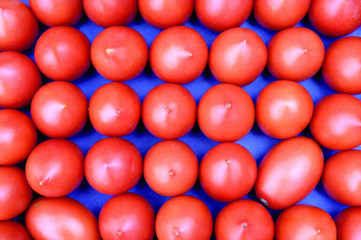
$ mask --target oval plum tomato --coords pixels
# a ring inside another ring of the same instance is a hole
[[[345,94],[333,94],[323,98],[316,103],[313,116],[310,125],[310,130],[314,138],[323,146],[329,149],[336,150],[346,150],[354,148],[361,144],[361,101],[355,97]]]
[[[39,26],[37,20],[32,12],[28,6],[22,2],[18,0],[2,0],[0,3],[0,42],[0,51],[24,51],[30,48],[36,40],[38,36],[39,32]]]
[[[350,94],[361,94],[361,70],[361,37],[345,37],[335,41],[328,47],[326,51],[324,63],[322,69],[322,75],[325,81],[329,87],[338,92]]]
[[[195,239],[202,240],[209,240],[212,234],[213,228],[213,221],[211,213],[207,206],[202,201],[195,197],[186,195],[182,195],[170,199],[162,205],[157,214],[155,224],[155,228],[156,234],[159,240],[174,239],[191,240]]]
[[[204,39],[196,30],[185,26],[175,26],[162,31],[161,33],[156,36],[151,45],[149,55],[149,62],[153,72],[157,77],[166,82],[183,84],[191,82],[200,76],[203,72],[207,64],[208,56],[208,48]]]
[[[194,0],[185,0],[181,1],[177,0],[139,0],[138,5],[140,13],[145,21],[149,23],[149,24],[158,28],[166,28],[174,26],[181,25],[188,21],[191,16],[193,12],[194,4]]]
[[[57,26],[48,29],[40,36],[35,46],[34,55],[36,63],[42,73],[47,77],[54,80],[71,81],[75,80],[82,76],[90,67],[90,43],[87,37],[80,31],[72,27],[64,26]]]
[[[31,115],[35,125],[44,135],[53,138],[67,138],[73,136],[82,130],[86,123],[88,112],[88,102],[84,93],[75,85],[68,82],[57,81],[45,84],[35,94],[31,104]]]
[[[82,151],[77,145],[70,141],[62,139],[51,139],[43,142],[36,146],[27,159],[25,171],[27,180],[31,188],[36,192],[47,197],[62,197],[74,191],[80,184],[84,176],[84,156]],[[69,166],[71,166],[71,171],[69,171]]]
[[[340,37],[348,34],[352,32],[361,26],[361,2],[358,0],[312,0],[308,15],[311,23],[317,31],[327,36],[332,37]]]
[[[25,175],[23,170],[17,167],[13,166],[0,166],[0,220],[8,220],[16,217],[26,210],[30,203],[33,197],[33,193],[26,180]]]
[[[318,72],[322,65],[324,58],[325,51],[323,43],[319,36],[311,30],[303,27],[293,27],[281,31],[274,35],[267,45],[268,51],[268,60],[267,67],[269,71],[275,78],[296,81],[303,81],[312,77]]]
[[[147,130],[153,135],[159,138],[166,139],[177,139],[187,134],[193,127],[196,121],[197,107],[196,103],[191,93],[185,88],[177,84],[169,83],[159,85],[150,90],[143,101],[142,118],[144,124]]]
[[[94,66],[99,73],[106,78],[113,81],[125,81],[137,77],[144,69],[148,60],[148,49],[146,41],[142,35],[132,28],[120,26],[113,26],[104,30],[95,37],[91,47],[91,60]]]
[[[262,132],[271,137],[281,139],[293,137],[302,132],[307,126],[311,120],[314,107],[312,98],[306,89],[296,82],[284,80],[280,80],[271,83],[261,90],[256,101],[256,118],[258,125],[262,131]]]
[[[18,163],[26,159],[36,145],[38,137],[36,129],[31,119],[24,113],[17,110],[7,109],[0,109],[0,165],[13,165]]]
[[[313,206],[300,204],[302,205],[295,205],[283,211],[279,216],[276,221],[275,228],[276,226],[275,237],[276,240],[288,240],[307,239],[330,240],[337,240],[336,227],[335,223],[330,215],[326,212],[320,208]]]
[[[252,30],[244,28],[233,28],[228,30],[227,30],[216,37],[211,46],[209,56],[209,67],[214,77],[221,83],[230,83],[242,86],[246,86],[255,80],[262,72],[266,66],[267,58],[267,49],[261,38]]]
[[[249,193],[255,183],[257,172],[257,164],[251,153],[245,148],[235,143],[222,143],[210,149],[201,161],[200,170],[200,182],[204,191],[211,197],[216,200],[222,202],[230,202],[242,198]]]
[[[99,192],[110,195],[119,194],[126,192],[135,186],[139,180],[142,174],[142,157],[139,151],[134,144],[126,140],[118,138],[104,138],[95,143],[89,150],[85,158],[84,166],[85,176],[88,182],[93,188]]]
[[[356,240],[360,238],[361,236],[361,207],[350,207],[341,211],[335,218],[336,225],[337,229],[337,239],[340,240]]]
[[[89,116],[92,126],[100,133],[107,136],[124,136],[134,131],[140,119],[141,111],[141,102],[136,92],[130,87],[123,83],[115,82],[113,83],[109,83],[102,86],[95,91],[89,101]]]
[[[157,143],[150,148],[145,156],[144,161],[143,173],[146,181],[150,188],[157,193],[164,196],[174,196],[183,194],[190,190],[196,182],[198,175],[198,169],[199,169],[197,157],[191,148],[183,142],[176,140],[165,140]]]
[[[118,239],[137,240],[141,239],[148,240],[152,240],[154,235],[154,231],[155,213],[150,203],[143,197],[134,193],[126,193],[112,197],[106,202],[102,208],[99,215],[99,227],[102,238],[107,240],[114,239],[114,240]]]
[[[131,23],[135,17],[137,13],[137,0],[83,0],[83,4],[84,10],[89,19],[96,24],[104,28],[117,25],[127,25]]]
[[[246,199],[240,199],[242,200],[235,201],[225,206],[219,213],[216,219],[215,224],[215,235],[218,240],[230,240],[234,239],[251,240],[273,240],[274,236],[274,223],[272,217],[265,207],[264,207],[259,203],[255,201]]]
[[[221,32],[226,30],[230,28],[237,27],[243,24],[247,20],[251,13],[253,6],[253,0],[244,0],[240,1],[228,0],[195,0],[195,11],[199,21],[206,27],[211,30],[217,32]]]
[[[65,197],[61,198],[40,198],[35,200],[29,207],[25,216],[25,223],[28,230],[33,239],[47,239],[58,240],[62,239],[73,240],[79,239],[98,240],[101,238],[100,237],[96,218],[91,211],[79,202],[70,198]]]
[[[253,101],[246,91],[237,86],[229,84],[218,84],[209,89],[202,97],[198,106],[198,123],[201,130],[207,137],[215,141],[222,142],[230,142],[236,141],[244,137],[252,128],[255,118],[255,113]]]
[[[255,188],[257,197],[268,207],[272,209],[283,209],[291,206],[297,203],[307,196],[316,186],[322,175],[324,160],[322,151],[319,145],[312,139],[304,137],[294,137],[280,142],[270,149],[263,159],[259,167]]]
[[[0,239],[5,240],[31,240],[30,236],[25,227],[21,224],[15,221],[0,221]]]

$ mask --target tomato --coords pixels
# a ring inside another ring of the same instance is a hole
[[[275,78],[296,81],[302,81],[311,78],[318,72],[322,65],[324,58],[325,51],[323,43],[319,36],[311,30],[303,27],[293,27],[281,31],[274,35],[267,45],[268,51],[268,60],[267,67],[269,71]]]
[[[246,135],[252,128],[255,118],[255,113],[253,101],[246,91],[237,86],[229,84],[220,84],[212,87],[202,96],[198,106],[198,123],[201,130],[207,137],[215,141],[224,142],[237,141]]]
[[[25,175],[23,170],[17,167],[13,166],[0,166],[0,220],[8,220],[16,217],[26,210],[30,203],[33,197],[33,193],[26,180]]]
[[[355,240],[360,238],[361,236],[361,207],[352,207],[342,210],[335,218],[335,220],[337,228],[337,239],[340,240]]]
[[[124,139],[116,138],[104,138],[95,143],[89,150],[85,158],[84,166],[85,176],[89,184],[96,190],[102,193],[111,195],[124,193],[134,187],[139,180],[142,174],[142,157],[139,151],[134,144]]]
[[[257,165],[255,160],[251,153],[245,148],[235,143],[222,143],[210,149],[201,161],[199,178],[203,189],[209,196],[218,201],[223,202],[230,202],[242,198],[249,193],[255,183],[257,172]]]
[[[5,240],[31,240],[29,233],[27,231],[23,225],[15,221],[0,221],[0,239]]]
[[[111,136],[123,136],[129,134],[135,130],[140,119],[141,109],[141,102],[136,92],[126,84],[116,82],[118,83],[109,83],[102,86],[95,91],[89,101],[89,116],[92,126],[99,132],[104,135]]]
[[[44,135],[53,138],[67,138],[73,136],[82,130],[85,125],[87,120],[88,102],[84,93],[75,85],[68,82],[56,81],[43,85],[36,93],[31,104],[31,115],[35,125]]]
[[[228,30],[227,30],[216,37],[211,46],[209,57],[209,67],[214,77],[221,83],[230,83],[242,86],[246,86],[255,80],[262,72],[266,66],[267,58],[267,49],[261,38],[252,30],[244,28],[233,28]]]
[[[166,82],[183,84],[191,82],[200,76],[203,72],[207,64],[208,56],[208,48],[204,39],[196,30],[185,26],[175,26],[162,31],[161,33],[156,36],[151,45],[149,55],[149,62],[153,72],[157,77]]]
[[[74,28],[66,26],[56,26],[48,29],[40,36],[35,46],[34,55],[36,63],[42,73],[47,77],[54,80],[71,81],[75,80],[82,76],[90,67],[90,43],[87,37],[80,31]]]
[[[314,138],[323,146],[329,149],[336,150],[347,150],[359,146],[361,143],[361,131],[360,127],[361,119],[361,101],[353,96],[345,94],[333,94],[323,98],[316,103],[313,116],[310,125],[310,130]]]
[[[186,240],[190,239],[209,240],[212,234],[213,222],[211,213],[207,206],[202,201],[195,197],[186,195],[182,195],[170,199],[162,205],[157,214],[155,224],[155,228],[156,234],[159,240],[170,239],[179,239]]]
[[[79,202],[70,198],[65,197],[61,198],[40,198],[35,200],[29,207],[25,216],[25,223],[28,230],[33,239],[49,239],[56,240],[65,239],[70,240],[83,239],[96,240],[100,239],[97,223],[97,220],[91,211]]]
[[[206,27],[211,30],[217,32],[221,32],[233,27],[237,27],[243,24],[247,20],[251,13],[253,6],[253,0],[233,1],[235,0],[195,0],[195,11],[199,21]]]
[[[199,169],[197,157],[191,148],[183,142],[176,140],[165,140],[157,143],[150,148],[145,156],[144,161],[143,173],[146,181],[150,188],[157,193],[164,196],[174,196],[183,194],[190,190],[196,182],[198,177],[198,169]]]
[[[240,199],[242,200],[235,201],[225,206],[219,213],[216,219],[215,224],[215,235],[218,240],[230,240],[234,239],[251,240],[273,240],[274,234],[274,223],[272,217],[265,207],[255,201],[246,199]]]
[[[0,51],[5,51],[9,50],[16,51],[24,51],[30,48],[36,40],[38,36],[39,32],[39,26],[37,21],[34,15],[28,6],[22,2],[18,0],[2,0],[0,3],[1,14],[0,15]]]
[[[310,122],[312,117],[314,107],[312,98],[306,89],[296,82],[284,80],[280,80],[271,83],[261,90],[256,101],[256,118],[258,125],[262,131],[262,132],[271,137],[281,139],[293,137],[302,132]]]
[[[143,123],[148,131],[156,137],[164,139],[177,139],[187,134],[193,127],[196,121],[197,105],[191,93],[185,88],[177,84],[169,83],[159,85],[150,90],[143,101],[142,116]]]
[[[16,164],[26,159],[37,143],[38,136],[37,131],[31,119],[25,114],[21,112],[16,110],[6,109],[0,109],[0,165],[11,165]]]
[[[143,36],[135,30],[131,28],[119,26],[114,26],[106,29],[96,36],[91,46],[91,60],[94,66],[99,73],[106,78],[113,81],[125,81],[137,77],[144,69],[148,60],[148,49],[147,44]]]
[[[143,197],[134,193],[125,193],[125,194],[114,196],[105,203],[100,212],[99,219],[99,226],[101,235],[103,239],[118,239],[137,240],[142,239],[147,240],[152,240],[154,235],[154,229],[155,213],[150,203]]]
[[[276,229],[275,240],[302,240],[307,239],[330,240],[337,240],[336,227],[335,223],[332,218],[328,213],[321,209],[317,207],[309,205],[304,205],[295,205],[285,210],[281,213],[277,219],[276,224]]]
[[[280,142],[270,149],[263,159],[259,167],[255,188],[257,197],[268,207],[274,209],[283,209],[288,207],[297,203],[307,196],[316,186],[320,179],[322,174],[324,163],[323,153],[319,145],[312,139],[305,137],[294,137]]]

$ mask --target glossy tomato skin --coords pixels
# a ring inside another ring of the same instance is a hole
[[[25,227],[21,224],[15,221],[10,220],[8,221],[0,221],[0,239],[5,240],[31,240],[30,236]]]
[[[229,83],[241,86],[246,86],[255,80],[262,72],[266,66],[267,58],[267,49],[261,38],[252,30],[244,28],[233,28],[228,30],[227,30],[216,37],[211,46],[209,56],[209,67],[214,77],[221,83]]]
[[[62,239],[73,240],[80,239],[99,240],[100,238],[98,227],[97,220],[93,213],[82,204],[77,201],[67,197],[61,198],[40,198],[35,200],[29,207],[25,216],[25,223],[28,230],[33,239],[49,239],[58,240]]]
[[[311,120],[314,107],[312,98],[306,89],[296,82],[285,80],[281,80],[270,83],[262,89],[257,98],[255,106],[256,108],[256,118],[258,125],[262,131],[262,132],[271,137],[279,139],[284,139],[296,136],[304,130]]]
[[[337,239],[340,240],[355,240],[360,238],[361,236],[361,207],[350,207],[341,211],[335,218],[336,225],[337,229]]]
[[[159,138],[166,139],[177,139],[187,134],[193,127],[196,121],[197,106],[193,96],[187,89],[177,84],[171,83],[165,83],[157,86],[150,90],[143,101],[142,112],[142,120],[147,130],[153,135]]]
[[[246,91],[239,87],[231,84],[218,84],[209,89],[202,97],[199,103],[197,115],[198,119],[198,123],[201,130],[207,137],[215,141],[222,142],[231,142],[239,140],[247,134],[252,128],[255,118],[255,111],[253,101]]]
[[[274,236],[274,223],[272,217],[265,207],[264,207],[259,203],[255,201],[246,199],[240,199],[242,200],[235,201],[225,206],[219,213],[216,219],[215,224],[215,235],[218,240],[230,240],[234,239],[251,240],[273,240]]]
[[[255,188],[257,197],[268,207],[272,209],[283,209],[291,206],[302,200],[315,188],[321,177],[324,164],[324,160],[322,151],[319,145],[312,139],[305,137],[294,137],[280,142],[270,149],[263,159],[259,167]]]
[[[361,143],[361,131],[360,127],[361,121],[361,101],[353,96],[345,94],[333,94],[325,97],[318,101],[315,106],[314,114],[310,123],[310,130],[314,138],[323,146],[329,149],[336,150],[347,150],[359,146]]]
[[[159,240],[181,239],[186,240],[196,239],[203,240],[209,240],[212,234],[213,226],[213,221],[211,213],[207,206],[202,201],[195,197],[187,195],[182,195],[170,199],[162,205],[157,214],[155,224],[155,228],[156,234]]]
[[[150,203],[143,197],[135,193],[125,193],[113,197],[106,202],[100,211],[99,220],[99,227],[102,238],[106,240],[115,240],[119,239],[136,240],[142,239],[147,240],[152,240],[154,235],[154,231],[155,213]]]
[[[161,33],[156,36],[151,45],[149,55],[149,62],[153,72],[156,76],[165,82],[183,84],[191,82],[200,76],[203,72],[207,64],[208,56],[208,48],[204,39],[197,31],[189,27],[183,26],[175,26],[162,31]]]
[[[244,147],[235,143],[221,143],[208,151],[201,161],[200,170],[200,175],[199,177],[202,188],[209,196],[218,201],[223,202],[230,202],[242,198],[250,192],[254,185],[257,173],[257,165],[255,160],[251,153]]]

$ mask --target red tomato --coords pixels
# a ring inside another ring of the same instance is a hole
[[[31,119],[25,114],[21,112],[16,110],[6,109],[0,109],[0,165],[13,165],[25,160],[30,153],[36,145],[38,137],[36,129]]]
[[[162,31],[153,41],[150,48],[149,57],[149,62],[153,72],[157,77],[166,82],[183,84],[191,82],[200,76],[203,72],[207,64],[208,56],[208,48],[204,39],[196,30],[185,26],[175,26]]]
[[[211,197],[216,200],[222,202],[230,202],[242,198],[249,193],[255,183],[257,172],[257,165],[255,160],[251,153],[245,148],[235,143],[222,143],[210,149],[201,161],[200,170],[200,182],[204,191]]]
[[[237,27],[243,24],[247,20],[251,13],[253,6],[253,0],[244,0],[240,1],[228,0],[195,0],[195,9],[198,19],[204,26],[213,31],[221,32],[233,27]]]
[[[33,197],[33,193],[26,180],[25,175],[23,170],[17,167],[13,166],[0,166],[0,220],[8,220],[16,217],[26,210],[30,203]]]
[[[182,195],[170,199],[161,206],[156,217],[155,228],[156,234],[159,240],[178,239],[187,240],[191,240],[195,239],[200,240],[209,240],[212,234],[213,222],[211,213],[207,206],[200,200],[192,196]]]
[[[115,240],[119,239],[136,240],[142,239],[147,240],[152,240],[154,235],[154,229],[155,213],[150,203],[143,197],[134,193],[125,193],[125,194],[114,196],[105,203],[100,212],[99,219],[99,223],[100,233],[103,239]]]
[[[183,194],[190,190],[196,182],[198,175],[198,169],[199,169],[197,157],[191,148],[183,142],[176,140],[168,140],[159,142],[151,147],[148,151],[144,159],[143,175],[150,188],[157,193],[164,196],[174,196]]]
[[[201,130],[207,137],[215,141],[224,142],[236,141],[244,137],[252,128],[255,118],[255,113],[253,101],[246,91],[237,86],[229,84],[219,84],[211,88],[204,94],[199,103],[198,108],[198,123]]]
[[[276,227],[275,240],[303,240],[307,239],[328,240],[337,240],[336,227],[335,223],[332,218],[328,213],[321,209],[317,207],[309,205],[295,205],[287,209],[282,212],[277,219],[275,227]]]
[[[274,223],[272,217],[265,207],[255,201],[246,199],[242,199],[231,203],[225,206],[219,213],[216,219],[215,224],[215,235],[218,240],[231,240],[235,239],[250,240],[273,240],[274,234]]]
[[[29,207],[25,216],[25,224],[31,236],[35,239],[44,239],[61,240],[59,239],[76,240],[81,239],[96,240],[100,239],[97,222],[97,220],[91,211],[79,202],[70,198],[65,197],[61,198],[40,198],[34,201]]]
[[[148,49],[147,44],[143,36],[135,30],[131,28],[119,26],[114,26],[106,29],[97,35],[94,40],[91,47],[91,60],[94,66],[99,73],[106,78],[113,81],[125,81],[137,77],[144,69],[148,60]]]
[[[296,81],[302,81],[311,78],[318,72],[322,65],[324,58],[324,54],[325,52],[323,42],[317,34],[311,30],[303,27],[293,27],[281,31],[272,37],[268,44],[268,60],[267,67],[270,72],[275,78]]]
[[[261,38],[252,30],[244,28],[234,28],[226,31],[217,36],[211,45],[209,57],[209,67],[214,77],[221,83],[230,83],[242,86],[246,86],[255,80],[262,72],[266,66],[267,58],[267,49]]]
[[[87,37],[80,31],[74,28],[66,26],[56,26],[58,27],[53,27],[45,31],[39,38],[36,44],[34,52],[35,61],[41,72],[47,77],[54,80],[71,81],[75,80],[82,76],[90,67],[90,43]]]
[[[307,196],[316,186],[320,179],[322,174],[324,163],[323,153],[319,145],[312,139],[304,137],[294,137],[280,142],[273,147],[269,151],[263,159],[259,167],[255,188],[257,197],[268,207],[274,209],[283,209],[291,206],[297,203]]]
[[[346,35],[352,32],[361,26],[361,1],[357,0],[313,0],[308,15],[311,23],[316,30],[327,36],[334,37],[338,37]]]
[[[335,218],[335,220],[337,228],[337,239],[340,240],[355,240],[360,239],[361,235],[361,207],[352,207],[342,210]]]
[[[261,90],[256,101],[256,118],[258,125],[262,131],[262,132],[271,137],[281,139],[293,137],[302,132],[310,122],[312,117],[314,107],[312,98],[306,89],[296,82],[284,80],[280,80],[271,83]]]
[[[116,138],[106,138],[98,141],[90,148],[85,158],[84,166],[85,176],[89,184],[96,190],[102,193],[111,195],[124,193],[134,187],[139,180],[142,174],[142,157],[139,151],[134,144],[124,139]]]
[[[50,139],[39,144],[30,154],[26,162],[26,167],[25,171],[27,180],[31,188],[36,192],[47,197],[62,197],[74,191],[80,184],[84,175],[84,165],[83,167],[84,156],[82,150],[75,144],[67,140],[59,139]],[[71,166],[71,171],[69,171],[69,166]]]
[[[141,102],[136,92],[129,86],[123,83],[109,83],[102,86],[95,91],[89,101],[89,116],[91,123],[96,130],[102,134],[108,136],[124,136],[134,131],[140,119],[141,109]]]
[[[82,130],[85,125],[87,120],[88,102],[84,93],[74,84],[67,82],[58,81],[46,84],[39,89],[32,100],[31,107],[31,115],[35,125],[42,133],[52,138],[67,138],[76,134]]]
[[[0,221],[0,239],[5,240],[31,240],[29,233],[27,231],[23,225],[15,221]]]
[[[334,150],[347,150],[359,146],[361,143],[361,130],[360,126],[361,120],[361,101],[353,96],[345,94],[334,94],[325,97],[316,103],[314,113],[310,125],[310,129],[313,136],[322,146]]]
[[[142,119],[145,126],[150,133],[159,138],[166,139],[177,139],[187,134],[192,128],[196,122],[197,106],[192,94],[185,88],[177,84],[168,83],[157,86],[148,92],[143,102],[142,115]]]
[[[36,40],[38,36],[39,32],[39,28],[37,20],[28,6],[22,2],[18,0],[2,0],[0,3],[1,14],[0,15],[0,51],[5,51],[9,50],[16,51],[24,51],[31,47]]]

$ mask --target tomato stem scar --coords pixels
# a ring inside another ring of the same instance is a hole
[[[226,108],[230,108],[231,107],[231,103],[226,103],[225,106]]]

